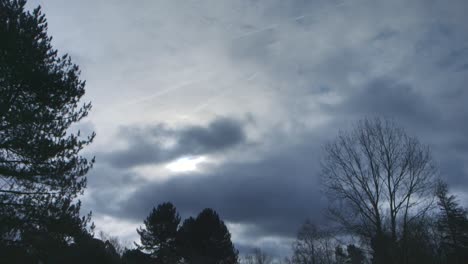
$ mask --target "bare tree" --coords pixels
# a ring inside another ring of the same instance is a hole
[[[329,264],[333,263],[334,259],[333,259],[335,244],[329,232],[324,231],[317,228],[314,224],[307,220],[302,226],[298,232],[296,241],[293,244],[293,254],[291,262],[295,264]]]
[[[119,256],[122,256],[126,248],[119,238],[120,237],[110,235],[102,231],[101,230],[98,234],[99,237],[103,242],[108,243],[113,246],[116,252]]]
[[[416,138],[408,136],[403,129],[399,127],[391,120],[377,118],[372,120],[366,119],[358,122],[351,132],[341,132],[335,140],[327,144],[324,149],[325,155],[322,164],[322,178],[326,191],[331,196],[333,202],[330,209],[331,215],[349,231],[372,238],[388,235],[391,243],[395,243],[399,238],[404,238],[409,224],[416,219],[423,216],[433,203],[434,198],[435,176],[437,171],[427,146],[421,144]]]

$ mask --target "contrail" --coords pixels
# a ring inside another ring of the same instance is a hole
[[[269,30],[274,29],[287,22],[293,20],[297,21],[313,15],[313,13],[311,12],[296,17],[292,17],[288,18],[283,22],[278,24],[273,24],[269,26],[241,34],[232,38],[232,40],[240,39],[246,37],[265,31]],[[344,1],[341,2],[331,7],[325,7],[324,7],[320,15],[323,15],[324,13],[323,11],[328,12],[332,10],[330,8],[334,8],[345,5],[347,3]],[[330,9],[328,11],[325,9]]]
[[[202,110],[207,107],[212,103],[220,98],[224,96],[232,90],[232,86],[237,82],[243,80],[250,81],[254,79],[258,74],[258,72],[255,72],[245,77],[240,77],[230,82],[224,84],[219,87],[224,87],[222,91],[215,95],[209,97],[201,103],[192,108],[190,112],[186,114],[182,114],[178,115],[180,118],[185,119],[190,119],[192,115]],[[165,112],[169,110],[166,109],[159,112],[160,114]],[[148,122],[157,122],[156,118],[155,120],[151,120]],[[231,88],[226,88],[226,87],[230,87]]]
[[[277,28],[280,25],[278,24],[273,24],[267,27],[256,30],[241,34],[233,38],[233,40],[238,39],[239,39],[250,36],[251,35],[259,33],[265,31]]]
[[[96,115],[124,108],[130,106],[146,102],[175,91],[182,88],[198,83],[203,82],[209,80],[213,77],[213,73],[211,75],[207,77],[189,81],[184,82],[156,92],[136,99],[128,102],[124,102],[119,104],[115,104],[106,108],[106,109],[99,111]],[[214,72],[209,72],[212,73]]]
[[[121,104],[120,106],[126,106],[133,105],[152,100],[156,98],[174,91],[193,84],[203,82],[208,80],[212,78],[212,76],[208,76],[210,77],[207,77],[196,80],[189,81],[176,85],[154,93],[137,99],[126,103]]]
[[[208,77],[196,80],[188,81],[165,89],[143,97],[137,99],[112,106],[108,108],[103,112],[110,110],[114,110],[120,108],[129,106],[149,101],[177,90],[187,86],[201,82],[207,81],[213,77],[213,75]],[[234,37],[231,39],[234,40],[239,39],[251,36],[265,31],[270,30],[277,28],[286,23],[290,21],[298,21],[307,17],[315,15],[320,16],[318,15],[323,15],[329,12],[334,8],[345,5],[350,2],[342,1],[332,6],[323,7],[319,14],[317,14],[316,9],[312,14],[312,12],[293,17],[288,18],[281,23],[273,24],[269,26],[241,34]],[[223,96],[231,90],[227,89],[219,94],[207,99],[204,103],[194,108],[194,112],[197,112],[206,107],[212,102],[218,98]],[[257,73],[256,71],[244,80],[250,81],[256,77]],[[242,80],[243,78],[237,79]]]
[[[193,108],[192,114],[200,111],[207,107],[213,102],[224,96],[232,90],[232,87],[230,88],[227,88],[225,89],[220,93],[216,95],[210,97],[205,101],[197,106]],[[252,80],[257,76],[258,72],[255,72],[246,78],[239,78],[239,79],[231,83],[226,85],[226,86],[230,85],[232,86],[233,84],[235,82],[242,80],[250,81]]]

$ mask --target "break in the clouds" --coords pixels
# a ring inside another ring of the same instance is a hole
[[[114,150],[108,153],[101,153],[102,160],[109,163],[113,166],[119,168],[130,168],[140,165],[161,163],[185,156],[192,156],[216,153],[233,147],[244,142],[246,138],[243,130],[242,123],[236,120],[224,118],[218,118],[209,123],[206,127],[198,125],[194,125],[180,128],[170,128],[163,124],[142,128],[126,127],[120,128],[120,134],[126,142],[126,146],[121,149]]]
[[[205,172],[195,172],[189,176],[172,178],[162,183],[153,182],[148,184],[132,194],[119,208],[120,212],[116,212],[139,220],[146,215],[148,210],[152,208],[156,202],[167,200],[173,201],[184,214],[194,215],[205,207],[214,208],[230,222],[238,224],[254,225],[257,235],[276,235],[289,236],[295,233],[298,226],[307,218],[312,218],[316,221],[323,221],[322,217],[324,201],[318,183],[314,178],[317,164],[316,160],[318,151],[316,143],[300,145],[293,145],[258,161],[244,162],[228,162],[220,166],[213,166]]]
[[[319,163],[322,145],[343,129],[348,129],[355,120],[365,117],[382,116],[392,118],[414,136],[430,146],[443,178],[447,180],[453,191],[463,195],[468,189],[468,106],[468,36],[467,1],[460,0],[373,1],[369,0],[297,1],[137,1],[49,1],[31,1],[29,5],[42,4],[49,22],[49,31],[54,37],[54,44],[60,51],[69,53],[82,69],[82,77],[87,80],[87,98],[94,103],[86,127],[93,127],[98,135],[88,154],[98,156],[96,165],[89,175],[89,183],[84,198],[84,208],[93,210],[99,229],[118,230],[129,240],[137,239],[134,229],[152,207],[163,201],[172,200],[183,216],[193,215],[204,207],[214,207],[229,224],[236,244],[241,250],[257,245],[284,253],[301,222],[307,218],[321,222],[322,209],[326,204],[320,192]],[[192,163],[182,171],[173,170],[185,156]]]

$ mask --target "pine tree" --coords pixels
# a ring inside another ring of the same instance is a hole
[[[464,263],[468,257],[468,224],[467,211],[460,206],[459,205],[454,195],[448,195],[448,189],[446,183],[440,183],[437,190],[438,204],[441,211],[437,221],[438,229],[441,234],[442,248],[445,253],[449,263]]]
[[[167,202],[161,204],[156,208],[154,208],[144,222],[145,226],[146,227],[137,229],[137,233],[140,235],[141,245],[136,244],[140,250],[148,251],[154,259],[155,258],[159,263],[166,264],[171,264],[176,263],[180,259],[178,255],[176,240],[178,227],[181,219],[172,203]]]
[[[183,258],[186,263],[195,264],[235,264],[238,260],[238,253],[231,240],[231,236],[226,226],[219,216],[214,210],[207,208],[202,211],[196,218],[187,218],[180,229],[178,238],[180,251]]]
[[[52,48],[51,37],[47,35],[47,22],[39,7],[30,12],[25,10],[25,0],[0,0],[0,245],[5,246],[19,246],[28,248],[28,252],[33,252],[36,246],[31,243],[36,234],[45,234],[64,242],[82,231],[87,222],[79,216],[80,203],[75,201],[86,185],[86,174],[94,162],[80,155],[81,150],[93,141],[95,134],[83,137],[79,132],[72,133],[71,126],[86,117],[91,107],[90,103],[78,104],[85,91],[85,82],[79,79],[80,70],[67,55],[59,56],[57,50]]]

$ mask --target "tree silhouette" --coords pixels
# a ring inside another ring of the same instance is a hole
[[[363,264],[366,259],[364,254],[362,250],[354,245],[353,244],[349,244],[346,248],[347,252],[345,252],[341,246],[337,246],[335,249],[335,260],[336,264]]]
[[[120,264],[120,257],[113,245],[108,241],[104,241],[94,238],[90,236],[86,236],[79,239],[74,243],[65,249],[61,252],[56,250],[56,251],[52,259],[46,261],[45,263],[57,264],[64,263],[76,264],[87,263]]]
[[[451,195],[448,195],[448,189],[446,183],[440,183],[437,190],[438,205],[441,211],[437,222],[439,231],[441,234],[441,239],[443,251],[446,253],[447,261],[450,263],[464,263],[468,258],[468,223],[467,212],[460,206],[459,206],[455,196]]]
[[[233,264],[238,262],[238,253],[231,241],[231,236],[226,226],[215,211],[207,208],[202,211],[195,219],[191,217],[185,220],[179,231],[178,239],[180,251],[183,258],[186,263],[195,264]]]
[[[94,140],[94,133],[83,138],[78,131],[75,135],[69,128],[84,118],[91,107],[91,103],[78,104],[85,91],[85,82],[79,79],[79,69],[67,55],[59,56],[57,51],[51,47],[51,38],[47,34],[47,22],[39,7],[30,12],[25,11],[25,0],[1,0],[0,5],[0,194],[0,244],[5,247],[16,246],[28,247],[28,252],[34,252],[35,245],[30,244],[35,233],[48,234],[50,238],[59,239],[63,242],[83,230],[83,220],[79,216],[80,203],[73,202],[77,195],[81,193],[86,184],[85,175],[95,161],[80,156],[80,151]]]
[[[327,232],[318,229],[317,226],[308,220],[306,220],[297,233],[297,237],[292,246],[293,251],[293,255],[291,261],[295,264],[306,264],[310,263],[313,264],[330,263],[333,256],[333,244],[331,235]]]
[[[129,249],[125,251],[124,252],[121,259],[123,264],[147,264],[154,263],[154,259],[151,258],[150,255],[144,253],[137,249]]]
[[[426,264],[437,263],[442,263],[435,260],[440,259],[437,255],[438,248],[437,245],[437,238],[433,231],[435,231],[434,224],[434,219],[427,218],[425,219],[420,219],[409,224],[407,235],[404,241],[401,241],[400,245],[400,263],[409,264],[428,263]]]
[[[242,263],[247,264],[271,264],[273,260],[271,259],[273,258],[264,252],[259,248],[254,248],[251,254],[247,255]]]
[[[359,248],[351,244],[347,246],[348,259],[347,264],[360,264],[364,263],[365,259],[365,257],[363,251]]]
[[[156,259],[160,263],[176,263],[181,258],[178,256],[176,240],[178,227],[181,219],[172,203],[167,202],[161,204],[154,208],[144,222],[145,226],[146,227],[137,229],[137,233],[140,235],[141,245],[137,245],[140,250],[144,250],[150,252],[151,256]]]
[[[333,203],[330,207],[332,216],[350,232],[361,235],[371,242],[374,252],[374,260],[378,263],[394,263],[399,261],[394,259],[399,240],[404,241],[408,233],[408,228],[411,223],[423,217],[432,204],[434,193],[436,169],[428,148],[420,143],[416,138],[408,136],[404,131],[389,120],[375,119],[360,121],[350,133],[343,132],[333,141],[325,145],[325,156],[322,163],[322,178],[327,191]]]

